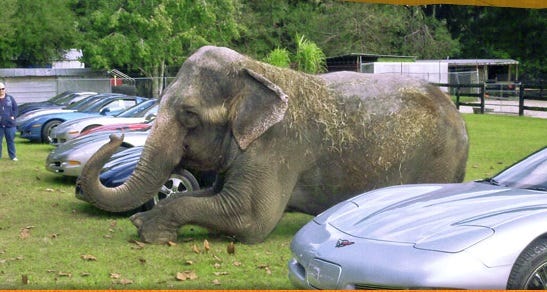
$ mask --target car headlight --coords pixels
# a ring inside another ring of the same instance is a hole
[[[460,252],[481,241],[493,235],[494,234],[494,230],[490,228],[482,226],[460,225],[453,225],[449,230],[445,230],[434,234],[416,242],[417,243],[413,246],[418,249],[455,253]]]

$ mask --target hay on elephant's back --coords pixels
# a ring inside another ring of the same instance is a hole
[[[308,132],[309,128],[318,127],[324,132],[323,139],[327,147],[339,151],[352,142],[356,141],[354,133],[347,128],[348,124],[348,118],[345,113],[341,110],[341,105],[334,95],[330,94],[324,82],[320,79],[312,75],[272,66],[266,64],[258,63],[257,67],[252,69],[258,72],[283,89],[283,90],[289,97],[289,106],[286,118],[290,129],[294,131],[298,139],[305,139],[304,134]]]

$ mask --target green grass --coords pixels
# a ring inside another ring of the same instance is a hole
[[[235,254],[227,254],[226,247],[231,240],[223,236],[211,234],[205,230],[194,226],[187,226],[182,229],[176,245],[138,245],[133,241],[138,240],[136,230],[125,216],[100,211],[74,198],[74,180],[61,177],[44,169],[45,158],[52,147],[48,145],[32,144],[18,138],[17,143],[19,162],[8,160],[4,143],[4,158],[0,160],[0,289],[247,289],[292,289],[287,277],[286,264],[290,256],[289,246],[292,235],[312,217],[297,213],[287,213],[273,233],[264,243],[253,245],[235,244]],[[523,117],[465,114],[471,144],[466,180],[477,179],[492,175],[529,153],[547,144],[547,120]],[[178,272],[192,271],[198,277],[192,280],[180,281],[175,278]],[[204,252],[203,241],[208,240],[211,250]],[[194,245],[202,250],[199,254],[193,251]],[[81,256],[91,256],[93,260],[86,260]]]

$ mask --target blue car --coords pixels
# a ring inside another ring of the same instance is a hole
[[[94,103],[103,98],[108,96],[112,96],[116,95],[123,96],[123,94],[111,93],[100,93],[102,94],[97,94],[86,97],[65,107],[54,107],[38,109],[35,109],[19,115],[16,120],[17,131],[21,132],[21,126],[25,124],[32,119],[47,114],[68,112],[81,111],[85,111]]]
[[[215,181],[216,175],[213,171],[202,172],[198,172],[181,169],[172,173],[170,177],[162,186],[156,195],[140,207],[129,212],[130,213],[149,210],[156,205],[159,201],[168,197],[175,193],[188,192],[197,190],[201,188],[211,187]],[[123,150],[114,154],[109,161],[103,168],[99,178],[103,185],[110,187],[115,187],[124,183],[132,174],[139,160],[144,146],[136,146],[131,148]],[[77,198],[81,199],[85,198],[78,184],[76,186],[75,193]],[[197,174],[194,177],[193,173]]]
[[[28,112],[39,110],[47,108],[51,109],[56,108],[63,108],[80,100],[89,96],[98,94],[95,92],[81,92],[65,91],[45,101],[39,102],[33,102],[23,103],[19,105],[18,110],[18,116],[22,115]]]
[[[20,125],[19,129],[21,133],[20,137],[27,139],[33,142],[38,142],[47,143],[51,142],[51,131],[60,124],[65,121],[100,115],[115,115],[128,108],[147,100],[147,98],[135,96],[118,95],[108,95],[97,100],[84,109],[75,111],[47,113],[43,115],[39,115]]]

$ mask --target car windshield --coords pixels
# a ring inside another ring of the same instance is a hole
[[[503,186],[518,188],[522,188],[547,191],[547,146],[541,150],[536,152],[519,162],[508,168],[492,178],[486,181]]]
[[[156,104],[156,100],[149,100],[136,105],[124,111],[117,115],[117,117],[143,117],[149,110],[152,107]]]
[[[94,95],[87,97],[77,102],[70,104],[64,109],[79,110],[100,99],[99,95]]]
[[[61,103],[63,99],[64,99],[68,96],[70,96],[74,94],[73,92],[69,91],[65,91],[55,96],[50,98],[48,101],[49,102],[58,105],[64,105]]]

